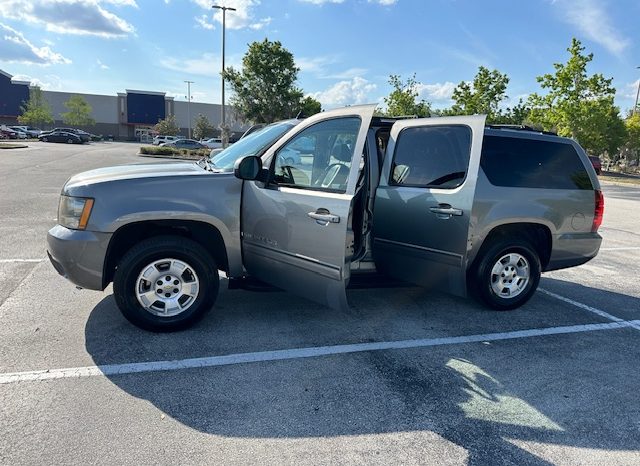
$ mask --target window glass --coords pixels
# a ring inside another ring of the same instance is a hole
[[[396,144],[391,176],[391,184],[407,186],[447,188],[451,189],[460,186],[463,182],[466,176],[469,161],[471,144],[471,130],[468,126],[454,125],[446,126],[408,127],[400,133]]]
[[[555,189],[593,189],[589,176],[576,151],[572,145],[567,143],[498,136],[485,136],[482,149],[481,166],[490,182],[497,186]]]
[[[356,117],[348,117],[323,121],[307,128],[302,131],[280,148],[276,154],[274,166],[273,179],[278,185],[338,192],[346,192],[347,185],[355,144],[360,126],[360,119]]]

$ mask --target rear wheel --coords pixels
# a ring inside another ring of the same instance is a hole
[[[526,241],[503,239],[490,246],[479,259],[474,271],[470,276],[470,288],[481,302],[496,310],[509,310],[514,309],[526,303],[537,289],[541,273],[541,264],[537,251]]]
[[[43,138],[42,139],[43,142],[48,142],[48,138],[45,137]]]
[[[69,144],[71,144],[75,141],[74,140],[70,138],[65,141]]]
[[[125,317],[135,325],[147,330],[162,332],[180,330],[190,326],[202,317],[212,306],[217,296],[219,285],[219,278],[216,264],[207,251],[197,243],[187,238],[169,236],[147,239],[133,247],[120,261],[114,277],[114,295],[118,306]]]

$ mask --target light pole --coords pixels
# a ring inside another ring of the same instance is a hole
[[[226,10],[235,11],[237,9],[229,7],[216,5],[212,5],[212,8],[218,9],[222,11],[222,66],[221,83],[222,81],[221,90],[221,137],[223,145],[226,148],[228,141],[228,136],[225,124],[225,82],[224,78],[225,62],[225,38],[226,16]]]
[[[632,115],[635,115],[638,105],[638,101],[640,94],[640,78],[638,81],[638,87],[636,96],[635,101],[634,107],[633,108]],[[636,69],[640,69],[640,66],[637,66]]]
[[[192,124],[190,108],[191,96],[190,87],[194,82],[192,81],[186,80],[183,82],[187,83],[188,89],[187,99],[188,103],[187,107],[188,113],[188,138],[191,139],[192,128]]]

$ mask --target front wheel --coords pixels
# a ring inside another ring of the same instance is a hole
[[[537,252],[529,243],[521,241],[505,239],[497,242],[488,248],[480,258],[474,271],[470,276],[471,281],[470,287],[479,300],[488,306],[496,310],[509,310],[514,309],[526,303],[537,289],[541,273],[541,263]]]
[[[114,277],[114,294],[116,302],[125,318],[137,326],[150,331],[163,332],[180,330],[188,327],[204,316],[214,303],[219,289],[219,277],[216,264],[207,251],[199,244],[187,238],[169,236],[147,239],[133,247],[120,261]]]

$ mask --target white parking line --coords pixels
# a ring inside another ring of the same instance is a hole
[[[41,381],[54,379],[120,375],[125,374],[178,370],[274,361],[326,356],[333,355],[398,349],[421,348],[436,346],[507,340],[544,336],[618,329],[640,325],[640,321],[622,321],[616,322],[556,327],[474,335],[438,338],[366,343],[300,348],[226,355],[168,361],[160,361],[68,368],[8,373],[0,374],[0,384],[9,384],[19,382]]]
[[[37,263],[42,262],[46,259],[0,259],[0,263]]]
[[[640,247],[603,247],[605,248],[600,248],[600,251],[614,251],[621,250],[619,251],[632,250],[640,250]]]
[[[542,288],[538,288],[538,292],[539,291],[549,296],[572,305],[579,308],[586,310],[609,320],[613,322],[626,322],[630,325],[627,326],[640,330],[640,321],[626,321],[604,311],[588,305],[557,294]]]

